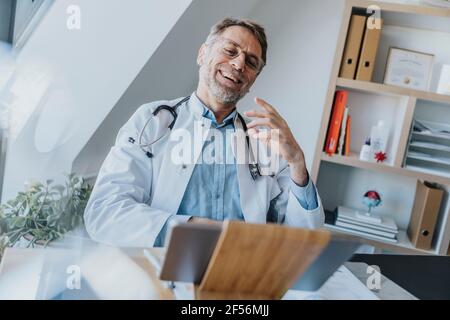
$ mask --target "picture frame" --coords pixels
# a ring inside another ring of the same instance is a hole
[[[432,73],[435,56],[433,54],[420,52],[396,47],[390,47],[386,67],[384,78],[384,84],[409,88],[417,90],[429,91]]]
[[[439,94],[450,95],[450,65],[447,64],[442,66],[441,74],[438,86],[437,93]]]

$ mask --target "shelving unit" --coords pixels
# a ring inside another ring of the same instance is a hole
[[[450,48],[430,47],[429,39],[440,40],[450,43],[450,9],[360,0],[347,0],[343,16],[343,21],[338,39],[334,63],[325,104],[317,146],[311,175],[318,187],[326,210],[333,211],[337,205],[342,205],[362,209],[362,203],[357,200],[368,188],[380,189],[384,203],[381,207],[376,209],[381,215],[388,214],[394,218],[401,229],[398,238],[398,243],[391,243],[366,237],[368,242],[378,248],[403,253],[430,254],[448,254],[450,242],[450,172],[439,171],[425,165],[412,165],[406,162],[408,149],[419,150],[427,148],[413,141],[410,137],[419,136],[448,140],[449,147],[435,147],[438,152],[450,152],[450,136],[412,132],[414,118],[432,112],[433,108],[440,109],[436,116],[443,122],[450,122],[450,96],[434,93],[439,74],[434,69],[431,91],[422,91],[382,84],[389,46],[394,46],[424,52],[435,53],[437,68],[444,63],[450,63]],[[355,10],[360,11],[372,6],[378,6],[384,21],[373,80],[369,82],[340,78],[339,73],[351,17]],[[416,249],[410,242],[405,231],[411,216],[416,180],[438,183],[445,191],[431,250]],[[350,148],[351,152],[349,156],[334,155],[330,156],[323,152],[336,90],[345,90],[349,92],[348,106],[352,115],[352,127]],[[370,162],[359,160],[360,148],[370,133],[370,127],[380,119],[388,122],[391,128],[389,140],[388,159],[383,163]],[[342,232],[331,226],[326,226],[336,232]],[[443,120],[438,117],[448,117]]]
[[[347,156],[334,155],[330,157],[327,154],[323,153],[321,161],[326,162],[333,163],[345,166],[358,168],[382,173],[398,175],[415,178],[422,180],[431,181],[442,184],[446,185],[450,185],[450,176],[437,175],[432,173],[427,173],[426,171],[416,170],[412,168],[404,167],[400,167],[390,166],[385,164],[372,162],[363,161],[359,159],[358,155],[354,154]]]
[[[397,96],[402,96],[425,100],[430,101],[450,104],[450,96],[429,92],[420,91],[411,89],[382,84],[370,82],[368,82],[338,78],[336,83],[338,87],[345,89],[353,90],[363,92]]]
[[[417,254],[432,255],[436,253],[432,250],[423,250],[415,248],[411,243],[408,238],[405,231],[401,230],[398,235],[398,243],[392,243],[385,241],[374,239],[367,237],[364,241],[364,243],[370,245],[374,246],[378,249],[394,251],[401,253],[408,254]],[[327,225],[326,228],[332,232],[337,234],[342,233],[351,235],[355,235],[352,233],[343,231],[334,227],[334,226]]]

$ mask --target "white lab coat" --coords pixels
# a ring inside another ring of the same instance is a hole
[[[150,160],[138,145],[138,137],[155,108],[164,104],[174,106],[179,100],[173,101],[161,101],[143,105],[120,130],[114,146],[109,153],[101,168],[92,194],[86,208],[84,217],[87,230],[92,239],[110,245],[122,247],[151,247],[164,225],[170,217],[176,215],[195,166],[195,162],[187,165],[174,164],[171,160],[171,151],[177,142],[167,136],[153,146],[154,157]],[[304,209],[289,189],[290,181],[289,167],[281,165],[275,176],[263,176],[254,181],[250,174],[248,164],[238,164],[237,169],[241,206],[245,221],[251,223],[266,223],[269,206],[276,209],[278,214],[276,220],[287,225],[312,229],[322,227],[324,220],[324,214],[319,194],[317,197],[319,208],[309,211]],[[211,121],[202,117],[201,106],[187,102],[178,108],[179,115],[173,131],[182,127],[193,135],[195,121],[202,121],[207,135],[210,128]],[[167,132],[167,126],[173,119],[168,112],[163,111],[151,121],[144,134],[142,142],[153,141]],[[192,159],[199,159],[201,148],[196,148]],[[130,138],[134,139],[135,143],[130,142]],[[252,143],[259,143],[253,139]]]

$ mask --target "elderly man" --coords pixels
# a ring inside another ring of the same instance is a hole
[[[121,129],[115,144],[104,162],[85,212],[85,219],[87,230],[93,239],[111,245],[140,247],[163,246],[169,222],[198,222],[221,221],[226,219],[241,220],[252,223],[281,223],[292,226],[308,228],[318,228],[323,224],[324,215],[319,196],[313,183],[309,178],[302,149],[296,141],[288,125],[273,106],[262,99],[256,98],[255,102],[260,108],[244,114],[253,120],[247,123],[236,109],[237,103],[246,95],[265,66],[268,46],[264,28],[252,21],[226,18],[216,24],[198,53],[199,81],[197,89],[191,96],[170,101],[161,101],[143,105]],[[268,152],[275,156],[277,166],[270,165],[270,169],[262,168],[259,162]]]

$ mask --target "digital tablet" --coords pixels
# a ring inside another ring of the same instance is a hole
[[[160,280],[179,282],[188,282],[196,284],[200,284],[216,245],[222,231],[221,225],[196,224],[188,223],[174,226],[172,230],[164,262],[160,275]],[[350,259],[361,244],[359,238],[354,236],[340,235],[332,234],[331,240],[324,250],[300,277],[291,288],[293,290],[316,291],[327,281],[340,266]]]

